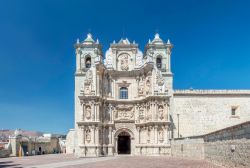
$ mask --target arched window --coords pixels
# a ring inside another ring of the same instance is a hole
[[[128,99],[128,89],[125,87],[121,87],[120,90],[120,99]]]
[[[161,57],[157,57],[156,62],[158,70],[159,69],[163,68],[162,67],[162,58]]]
[[[85,66],[86,68],[90,68],[91,66],[91,58],[89,56],[87,59],[86,57]]]

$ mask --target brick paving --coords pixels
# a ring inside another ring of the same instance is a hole
[[[0,159],[0,168],[6,168],[4,167],[13,168],[23,168],[27,167],[32,168],[53,168],[57,167],[68,168],[222,168],[222,167],[214,165],[206,161],[202,160],[194,160],[164,156],[122,156],[110,157],[88,158],[77,158],[72,155],[60,154],[56,154],[54,155],[50,155],[34,156],[18,158],[19,157],[9,158],[4,158]]]

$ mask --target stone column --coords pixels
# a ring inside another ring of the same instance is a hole
[[[100,83],[99,72],[96,72],[96,95],[99,96],[100,94],[100,85],[99,87]]]
[[[80,72],[81,66],[81,56],[79,52],[79,49],[76,49],[76,63],[77,67],[76,65],[76,71],[79,72]]]
[[[168,142],[168,126],[164,126],[163,129],[164,127],[164,144],[167,144]]]
[[[110,125],[109,130],[109,145],[113,144],[112,143],[112,127]]]
[[[103,144],[106,144],[106,134],[105,127],[101,128],[103,129],[103,136],[102,134],[103,138]]]
[[[95,133],[96,142],[95,140],[97,146],[98,144],[99,146],[99,127],[97,125]]]
[[[115,138],[115,153],[118,154],[118,138]]]
[[[81,118],[83,122],[85,119],[85,107],[84,109],[85,105],[83,102],[82,105],[81,108],[82,106],[81,112],[82,110],[82,115]]]
[[[140,132],[140,127],[136,127],[137,132],[136,133],[136,143],[139,144],[140,144],[140,134],[139,136]]]
[[[93,145],[95,142],[95,127],[94,124],[91,128],[91,141]]]
[[[85,127],[83,126],[81,130],[83,131],[81,131],[82,133],[82,144],[85,144]]]
[[[155,138],[154,136],[155,140],[155,144],[159,143],[158,142],[158,129],[157,131],[158,127],[157,125],[155,126],[154,127],[154,134]]]
[[[96,105],[96,121],[98,121],[99,123],[100,119],[100,115],[99,117],[100,113],[100,104],[98,102]]]
[[[154,106],[155,114],[155,121],[158,121],[158,103],[156,102],[154,102],[155,108]]]
[[[91,105],[91,120],[94,121],[95,117],[95,109],[94,102],[92,102]]]
[[[167,121],[170,121],[170,108],[168,103],[167,106]]]
[[[108,107],[109,108],[110,118],[109,116],[110,119],[111,124],[113,120],[112,117],[113,119],[112,114],[111,105],[110,103]]]
[[[153,108],[153,104],[154,103],[150,102],[150,108],[152,116],[152,121],[156,120],[155,119],[155,114]]]
[[[97,110],[96,103],[94,103],[94,121],[96,121],[97,120],[96,115]]]
[[[112,132],[112,126],[110,126],[109,129],[109,142],[108,151],[108,155],[113,155],[113,141],[112,137],[113,139]]]

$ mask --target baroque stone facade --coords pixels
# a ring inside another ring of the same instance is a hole
[[[236,94],[225,91],[195,91],[191,90],[173,91],[173,75],[171,71],[171,51],[173,46],[169,40],[165,43],[157,33],[153,40],[149,40],[143,53],[135,42],[131,43],[128,39],[122,39],[117,43],[114,41],[104,55],[102,51],[102,47],[98,40],[93,40],[92,35],[88,34],[86,39],[82,43],[78,40],[75,45],[76,53],[75,92],[75,128],[70,130],[67,137],[66,148],[67,153],[74,153],[79,157],[121,154],[144,155],[169,155],[171,150],[170,145],[170,139],[176,137],[187,135],[193,135],[218,129],[218,125],[209,124],[210,110],[207,110],[213,103],[220,108],[220,105],[228,107],[226,97],[230,98],[229,113],[231,114],[231,105],[237,112],[239,107],[250,112],[250,106],[244,103],[250,101],[250,91],[235,91]],[[211,94],[213,98],[223,99],[221,102],[215,99],[211,101]],[[195,126],[202,122],[204,123],[195,130]],[[194,116],[197,112],[201,112],[198,118]],[[186,119],[182,119],[185,115],[191,115]],[[197,108],[192,103],[200,105]],[[222,114],[225,110],[217,111]],[[247,120],[246,116],[241,120]],[[238,97],[243,98],[239,100]]]

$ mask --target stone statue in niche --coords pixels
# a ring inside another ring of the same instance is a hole
[[[141,79],[139,83],[138,90],[138,95],[143,95],[144,85],[143,79]]]
[[[152,120],[152,114],[150,108],[151,107],[147,107],[147,113],[148,111],[147,120]]]
[[[150,79],[147,79],[146,84],[145,91],[146,95],[150,94],[150,90],[151,86]]]
[[[106,112],[105,116],[105,120],[108,121],[110,120],[110,107],[108,105],[105,110],[105,114]]]
[[[87,120],[88,118],[88,121],[91,117],[91,107],[90,106],[86,106],[85,109],[85,116]]]
[[[157,70],[156,77],[156,81],[159,86],[163,86],[164,82],[164,79],[163,79],[161,74],[159,70]]]
[[[90,143],[91,139],[91,133],[90,129],[87,129],[85,132],[85,137],[87,142]]]
[[[128,56],[129,55],[126,54],[122,55],[120,59],[121,65],[121,70],[128,70],[129,69],[128,60]]]
[[[150,143],[151,131],[151,129],[149,127],[148,129],[147,142]]]
[[[160,121],[161,120],[165,119],[164,118],[164,110],[163,106],[160,105],[158,109]]]
[[[92,81],[93,75],[93,73],[91,69],[90,68],[87,72],[85,81],[84,82],[84,94],[89,95],[87,94],[91,94],[91,90],[93,89],[92,86],[93,84],[92,83],[93,79]]]
[[[91,86],[87,84],[85,84],[84,90],[84,94],[88,95],[89,94],[91,93]]]
[[[163,129],[161,128],[158,133],[159,133],[159,141],[163,141],[164,139]]]
[[[114,117],[116,119],[118,119],[118,112],[115,107],[113,111]]]
[[[139,119],[143,120],[144,118],[144,110],[142,106],[140,107],[139,108]]]
[[[86,78],[88,81],[92,81],[93,75],[93,73],[91,69],[90,69],[87,71]]]

